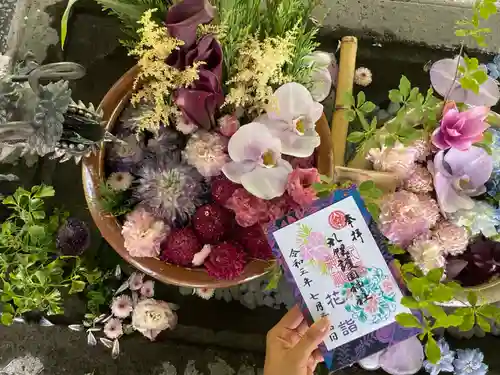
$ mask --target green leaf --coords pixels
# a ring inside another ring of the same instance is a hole
[[[394,136],[390,135],[392,136],[387,136],[384,140],[384,145],[387,147],[393,147],[395,144],[397,139]]]
[[[368,211],[374,220],[378,221],[378,220],[380,216],[380,209],[378,205],[372,202],[370,202],[366,204],[366,207]]]
[[[483,136],[482,143],[490,145],[493,143],[493,135],[491,131],[487,131],[483,133]]]
[[[359,108],[362,112],[366,113],[370,113],[374,111],[376,107],[376,106],[373,102],[367,101]]]
[[[415,277],[408,280],[407,281],[407,286],[414,296],[421,297],[423,296],[424,292],[426,289],[427,285],[425,280]]]
[[[389,133],[393,134],[397,134],[399,131],[401,127],[401,123],[400,123],[396,121],[390,121],[385,124],[385,128]]]
[[[32,215],[35,220],[41,220],[45,219],[46,215],[44,211],[34,211],[33,210]]]
[[[491,325],[489,321],[487,319],[480,315],[477,315],[476,318],[477,323],[481,329],[485,332],[491,332]]]
[[[425,346],[425,353],[428,360],[432,363],[436,364],[439,360],[441,356],[441,354],[440,349],[435,340],[431,335],[428,335],[428,339]]]
[[[47,279],[46,274],[41,270],[37,270],[39,271],[36,271],[34,275],[35,275],[38,280],[39,280],[40,284],[44,285],[45,284]]]
[[[55,195],[55,191],[53,187],[52,186],[42,185],[41,185],[38,190],[39,191],[35,193],[35,197],[39,198],[52,197]]]
[[[500,313],[500,309],[494,305],[481,305],[477,310],[478,313],[488,318],[495,319],[498,317]]]
[[[10,326],[13,322],[13,315],[10,313],[2,313],[0,320],[2,324],[6,326]]]
[[[401,300],[401,304],[411,309],[417,309],[421,306],[419,306],[419,302],[412,297],[408,296],[403,296]]]
[[[345,107],[349,107],[350,108],[355,106],[355,100],[353,96],[352,92],[348,91],[349,92],[345,92],[343,97],[344,101],[344,103],[343,103]]]
[[[487,73],[483,70],[477,70],[471,74],[472,78],[476,80],[479,85],[480,83],[480,85],[487,81],[488,77]]]
[[[358,189],[360,193],[360,194],[364,194],[368,193],[375,188],[375,183],[371,180],[366,180],[368,181],[364,181],[359,185]]]
[[[71,288],[70,289],[69,294],[73,294],[81,292],[85,289],[85,282],[78,280],[73,280],[71,284]]]
[[[431,270],[427,273],[426,278],[429,282],[438,284],[441,280],[443,275],[443,269],[441,268],[436,268]]]
[[[5,205],[16,205],[16,202],[13,196],[9,196],[4,199],[3,199],[2,203]]]
[[[360,91],[357,96],[357,106],[355,107],[359,108],[365,103],[366,99],[365,93],[362,91]]]
[[[417,99],[419,92],[419,88],[417,87],[415,87],[411,89],[408,99],[409,102],[415,102]]]
[[[475,292],[471,291],[469,291],[467,295],[467,300],[471,306],[476,306],[478,299],[477,294]]]
[[[433,327],[433,329],[437,328],[441,328],[458,327],[463,323],[463,316],[455,315],[450,315],[446,316],[446,314],[444,317],[437,319]]]
[[[352,132],[348,135],[347,140],[348,141],[354,143],[358,143],[362,141],[365,137],[365,133],[355,131],[357,132]]]
[[[64,50],[65,43],[67,35],[68,23],[69,18],[71,10],[74,5],[78,0],[69,0],[65,10],[61,19],[61,49]]]
[[[14,307],[9,303],[5,303],[4,305],[3,303],[2,310],[5,314],[6,313],[14,314],[15,312]]]
[[[443,319],[447,318],[447,315],[443,308],[437,305],[431,304],[429,304],[426,308],[427,311],[436,319]]]
[[[403,101],[403,97],[400,91],[394,89],[389,91],[389,95],[388,96],[391,102],[396,103],[402,103]]]
[[[377,117],[373,117],[370,125],[370,131],[372,131],[372,132],[376,130],[377,126]]]
[[[405,254],[406,252],[404,249],[397,245],[393,244],[389,244],[388,247],[389,252],[394,255]]]
[[[406,76],[402,75],[399,85],[399,90],[402,96],[405,98],[409,96],[411,88],[411,84],[410,82]]]
[[[37,225],[33,225],[28,228],[28,232],[34,242],[45,236],[45,229],[43,226]]]
[[[356,112],[354,110],[350,109],[345,111],[345,117],[348,122],[351,122],[355,120],[356,118]]]
[[[459,330],[465,332],[470,330],[474,327],[475,321],[475,317],[472,311],[471,313],[462,316],[463,318],[462,324],[458,327]]]
[[[445,302],[449,301],[453,298],[454,294],[453,289],[443,284],[438,284],[432,291],[430,299],[433,301],[438,302]]]
[[[406,327],[412,327],[421,328],[422,326],[420,322],[413,314],[409,313],[401,313],[397,315],[396,315],[395,319],[401,326]]]

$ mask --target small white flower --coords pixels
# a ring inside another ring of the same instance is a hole
[[[150,280],[144,282],[140,290],[141,297],[142,296],[148,298],[150,298],[154,296],[154,281]]]
[[[205,260],[209,255],[211,251],[211,245],[207,244],[203,246],[203,247],[200,251],[193,256],[192,264],[195,266],[201,266],[203,265]]]
[[[168,303],[151,299],[146,299],[139,302],[135,308],[132,317],[132,324],[134,328],[153,341],[160,332],[166,329],[174,329],[177,323],[177,315],[172,310]]]
[[[133,272],[129,278],[129,289],[133,291],[141,289],[143,285],[143,282],[144,274],[139,272]]]
[[[206,300],[208,300],[213,297],[214,293],[215,293],[215,289],[209,288],[195,288],[194,290],[194,294],[195,294],[202,298]]]
[[[119,337],[123,334],[123,330],[121,320],[116,318],[111,318],[105,325],[103,330],[105,334],[109,339],[113,340]]]
[[[130,173],[126,172],[116,172],[111,174],[107,180],[107,184],[112,190],[117,191],[124,191],[130,188],[131,185],[133,181],[133,177]]]
[[[111,305],[111,310],[114,315],[119,318],[126,318],[129,316],[133,309],[132,302],[131,298],[127,295],[121,295],[113,299],[113,301]]]
[[[355,70],[354,82],[358,85],[363,86],[367,86],[371,84],[372,80],[372,75],[371,71],[367,68],[363,67],[361,67]]]
[[[177,130],[182,133],[186,135],[190,134],[194,132],[198,129],[198,126],[185,120],[182,116],[179,116],[177,120],[176,127]]]

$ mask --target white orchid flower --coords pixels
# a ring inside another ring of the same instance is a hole
[[[320,139],[318,134],[315,129],[315,125],[323,113],[323,106],[319,103],[314,101],[309,91],[303,86],[297,83],[292,82],[283,85],[275,91],[272,100],[272,106],[265,115],[259,117],[255,121],[266,125],[273,136],[281,139],[281,152],[284,154],[299,157],[307,157],[311,155],[316,147],[320,145]]]
[[[332,85],[335,83],[338,69],[335,57],[333,54],[320,51],[316,51],[304,58],[304,62],[311,70],[308,87],[313,99],[316,101],[321,102],[327,98],[331,91]]]
[[[243,126],[237,130],[235,134],[230,138],[228,146],[228,152],[232,161],[224,165],[222,169],[227,178],[236,183],[242,184],[245,189],[256,197],[268,200],[282,195],[285,191],[288,175],[293,169],[289,163],[281,158],[281,141],[273,135],[264,124],[254,122]]]

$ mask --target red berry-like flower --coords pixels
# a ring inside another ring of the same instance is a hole
[[[224,242],[211,247],[213,248],[209,256],[205,261],[204,265],[207,270],[209,275],[220,280],[232,280],[242,274],[246,261],[246,255],[242,247],[238,243],[232,242]]]
[[[250,227],[239,227],[236,236],[237,241],[242,245],[251,258],[266,260],[272,259],[273,257],[272,251],[269,245],[266,237],[262,229],[259,225],[254,225]]]
[[[233,195],[234,191],[240,187],[240,185],[236,184],[229,180],[225,177],[220,177],[213,180],[211,184],[211,194],[214,201],[223,206],[224,206],[229,198]]]
[[[161,246],[162,250],[160,257],[161,260],[181,266],[191,266],[194,255],[201,250],[202,246],[195,233],[192,229],[187,227],[172,231],[165,241]]]
[[[230,230],[232,222],[232,215],[230,212],[216,204],[207,204],[198,208],[192,219],[193,227],[200,240],[205,244],[213,244],[221,241]]]

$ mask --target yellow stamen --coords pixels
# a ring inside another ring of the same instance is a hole
[[[298,120],[296,124],[296,128],[297,130],[300,134],[304,134],[305,129],[305,125],[303,120]]]
[[[276,166],[275,165],[275,163],[273,153],[270,151],[266,151],[262,156],[263,164],[268,167]]]

